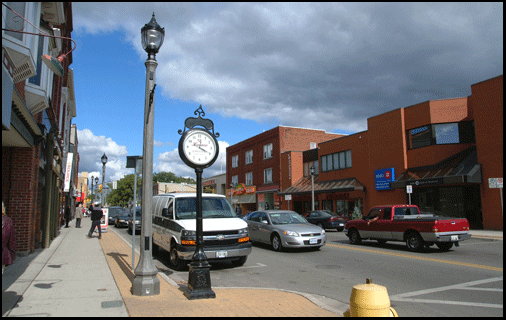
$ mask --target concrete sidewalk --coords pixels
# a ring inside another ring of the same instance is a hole
[[[75,219],[71,223],[71,228],[60,228],[60,235],[53,240],[49,248],[36,250],[36,252],[25,257],[18,257],[13,265],[7,267],[2,277],[2,316],[94,317],[105,316],[124,317],[128,316],[122,297],[115,283],[97,236],[90,239],[85,236],[92,224],[88,217],[82,220],[82,228],[75,228]]]
[[[319,297],[271,289],[213,288],[216,294],[216,299],[188,300],[183,294],[182,287],[175,284],[166,276],[159,272],[160,288],[160,295],[141,297],[132,295],[131,290],[134,275],[131,269],[131,247],[114,232],[103,233],[100,241],[96,235],[90,239],[85,236],[92,224],[88,217],[82,220],[82,228],[74,228],[75,220],[71,222],[71,228],[61,228],[61,233],[47,249],[40,249],[28,256],[17,258],[14,265],[7,267],[2,277],[2,316],[44,316],[57,317],[80,316],[87,317],[110,316],[118,317],[133,316],[229,316],[237,317],[252,316],[294,316],[298,317],[317,316],[342,316],[341,310],[328,311],[317,305]],[[344,304],[340,308],[346,309]],[[139,258],[137,254],[136,263]]]

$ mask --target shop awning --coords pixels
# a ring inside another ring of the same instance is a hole
[[[327,181],[319,181],[319,176],[316,175],[314,178],[314,193],[324,193],[345,192],[359,190],[364,190],[364,186],[354,178],[337,180]],[[279,195],[285,195],[289,194],[293,195],[302,194],[311,194],[312,188],[311,176],[307,176],[300,179],[295,184],[279,193]]]
[[[476,147],[473,146],[434,165],[421,167],[410,168],[396,179],[396,181],[390,184],[392,189],[399,188],[405,188],[406,185],[424,186],[433,185],[441,185],[461,183],[481,183],[481,165],[478,163]]]

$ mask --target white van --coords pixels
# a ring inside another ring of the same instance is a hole
[[[153,238],[153,250],[161,247],[170,253],[170,267],[176,270],[182,270],[190,263],[196,247],[196,193],[168,193],[153,196]],[[202,199],[203,248],[209,262],[230,260],[235,266],[241,266],[246,262],[248,254],[253,250],[249,239],[247,223],[236,215],[232,207],[224,195],[202,193]]]

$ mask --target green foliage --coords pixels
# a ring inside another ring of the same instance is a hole
[[[177,183],[184,183],[195,184],[196,182],[194,179],[190,178],[185,178],[176,176],[174,173],[170,172],[162,172],[158,173],[154,173],[153,177],[153,181],[154,183],[159,182],[171,183],[169,182]]]
[[[120,206],[124,207],[128,206],[129,202],[133,200],[134,178],[134,174],[130,174],[125,176],[121,179],[117,181],[117,189],[112,191],[108,196],[107,201],[111,206]],[[176,176],[173,172],[162,172],[158,173],[153,173],[153,183],[159,182],[163,182],[186,183],[195,184],[195,180],[191,178],[185,178]],[[139,176],[137,179],[137,184],[138,202],[140,202],[140,197],[142,185],[142,180]],[[108,183],[109,186],[112,190],[112,183]]]

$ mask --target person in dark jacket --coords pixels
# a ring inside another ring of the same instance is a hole
[[[69,228],[69,224],[71,216],[70,206],[68,205],[67,205],[64,211],[65,226],[65,228]]]
[[[16,246],[14,226],[12,219],[6,215],[6,209],[4,204],[2,201],[2,275],[6,265],[11,265],[14,261],[16,256],[15,251]]]
[[[99,236],[98,238],[101,239],[101,228],[100,223],[103,216],[103,212],[99,205],[98,204],[95,206],[93,206],[91,215],[92,225],[88,234],[87,233],[88,238],[91,238],[93,232],[94,232],[96,226],[98,228]]]

